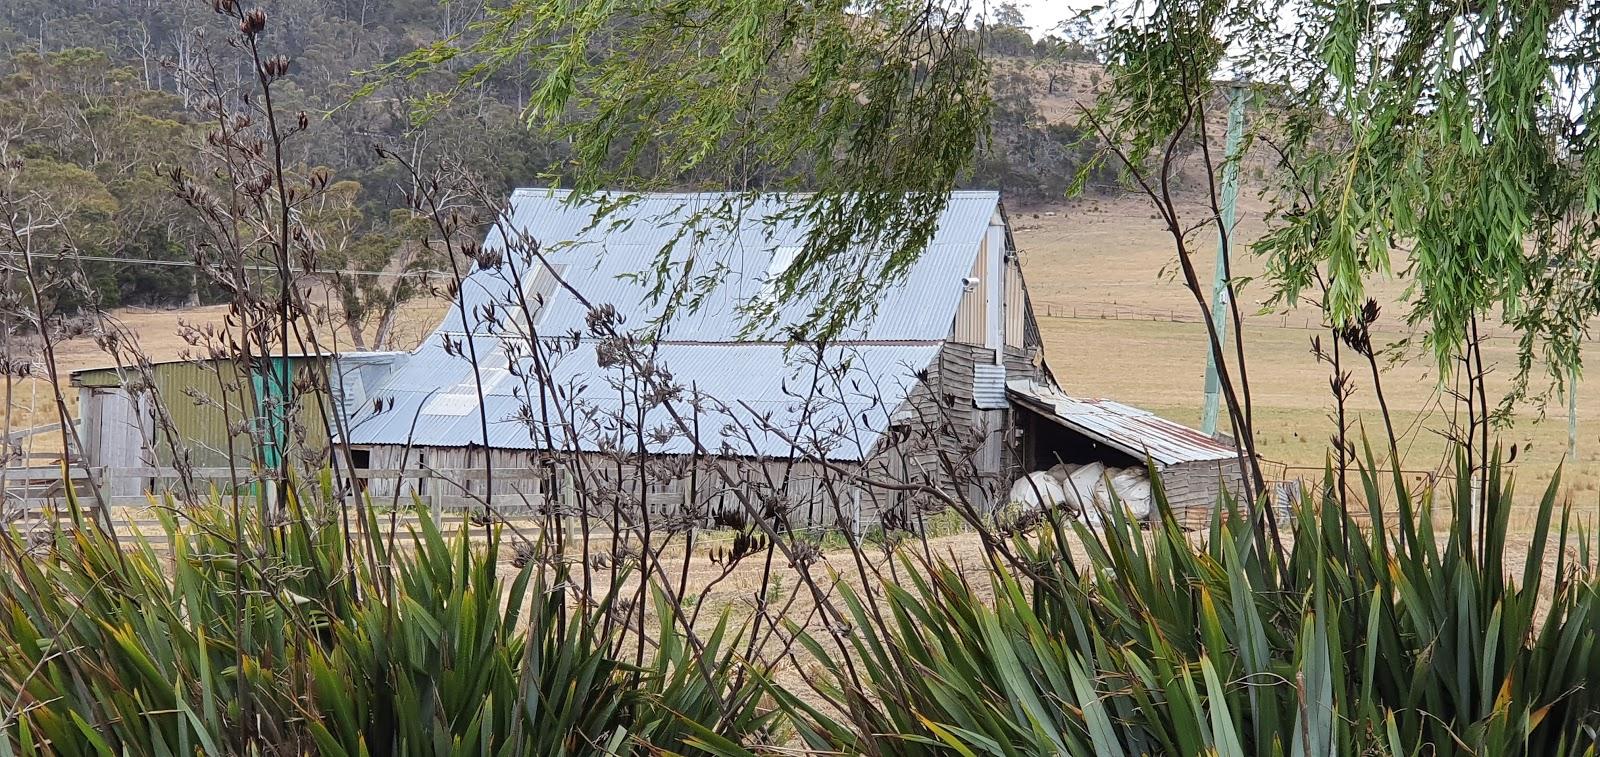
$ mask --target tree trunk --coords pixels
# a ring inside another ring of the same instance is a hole
[[[365,352],[368,348],[366,344],[360,319],[352,318],[346,318],[345,323],[349,334],[353,344],[356,349]]]
[[[392,332],[397,319],[399,304],[393,303],[384,308],[378,323],[373,342],[375,349],[392,349]]]

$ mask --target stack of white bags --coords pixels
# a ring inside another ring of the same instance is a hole
[[[1094,528],[1100,527],[1110,511],[1113,493],[1132,519],[1141,520],[1148,518],[1153,510],[1151,482],[1144,467],[1108,468],[1100,462],[1084,464],[1060,464],[1046,471],[1030,473],[1015,482],[1010,493],[1010,501],[1025,511],[1032,511],[1047,507],[1061,507]]]

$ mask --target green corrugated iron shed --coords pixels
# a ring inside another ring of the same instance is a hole
[[[270,411],[289,403],[265,403],[259,398],[276,395],[283,390],[281,366],[290,365],[289,392],[302,392],[321,385],[322,372],[315,369],[329,361],[319,356],[259,359],[253,371],[232,360],[178,361],[152,365],[150,377],[152,393],[134,391],[130,395],[158,398],[170,417],[179,447],[188,449],[193,467],[227,467],[231,449],[234,463],[244,464],[253,459],[250,436],[244,432],[246,423],[268,423],[273,429],[261,453],[268,466],[277,464],[279,445],[298,445],[305,454],[321,455],[328,447],[329,438],[323,412],[333,410],[326,392],[309,393],[294,399],[296,422],[290,425],[272,421]],[[118,391],[129,383],[144,381],[138,372],[114,368],[82,370],[71,375],[73,384],[89,391]],[[155,439],[146,441],[156,464],[164,467],[173,464],[173,445],[158,432]],[[90,426],[102,423],[123,423],[127,421],[97,417],[87,402],[80,409],[85,437],[107,437]],[[115,429],[97,429],[116,439]],[[265,366],[271,364],[277,377],[270,378]]]

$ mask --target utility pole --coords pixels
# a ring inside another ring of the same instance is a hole
[[[1228,334],[1229,292],[1227,284],[1229,269],[1228,257],[1231,256],[1239,185],[1238,161],[1248,90],[1242,82],[1226,84],[1230,99],[1222,182],[1217,254],[1212,293],[1212,310],[1211,317],[1217,336],[1216,350],[1209,349],[1205,382],[1205,402],[1202,417],[1201,432],[1212,437],[1217,431],[1220,397],[1219,361],[1226,359],[1220,350],[1226,343]]]
[[[1570,369],[1566,391],[1568,406],[1568,437],[1567,466],[1576,466],[1577,452],[1577,392],[1578,370],[1575,365]]]
[[[1577,343],[1572,363],[1569,367],[1564,389],[1564,393],[1567,403],[1568,425],[1568,442],[1566,454],[1567,466],[1573,466],[1577,459],[1577,415],[1578,411],[1577,396],[1579,369],[1583,348],[1583,341],[1581,338]],[[1581,273],[1574,267],[1563,266],[1561,270],[1565,272],[1559,283],[1569,298],[1578,296],[1581,285]]]

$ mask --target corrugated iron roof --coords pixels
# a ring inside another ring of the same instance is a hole
[[[1141,409],[1106,399],[1084,399],[1072,397],[1054,386],[1021,380],[1008,382],[1007,389],[1011,396],[1029,406],[1048,414],[1053,419],[1079,432],[1136,457],[1148,456],[1157,463],[1165,466],[1193,462],[1237,459],[1237,452],[1233,447],[1208,437],[1196,430]]]
[[[392,360],[407,355],[404,351],[320,352],[309,352],[297,351],[291,352],[285,356],[275,351],[270,354],[256,356],[257,359],[276,358],[286,357],[291,360],[334,357],[347,362],[379,363]],[[103,366],[77,369],[69,372],[69,383],[75,387],[91,375],[105,373],[114,375],[135,373],[138,369],[131,365],[105,365]],[[181,364],[199,364],[212,362],[212,358],[172,358],[152,361],[149,366],[154,367]],[[219,361],[232,361],[233,357],[218,358]]]
[[[834,369],[810,398],[815,360],[802,356],[806,349],[771,343],[669,344],[661,345],[654,361],[683,392],[668,403],[647,407],[644,427],[664,432],[645,446],[653,453],[678,454],[693,452],[693,443],[677,430],[672,413],[691,420],[698,404],[701,442],[714,452],[727,455],[785,457],[793,453],[783,435],[799,435],[828,447],[829,458],[856,461],[868,456],[921,371],[935,359],[939,345],[853,345],[828,348],[821,363]],[[483,400],[490,448],[543,449],[546,411],[556,447],[598,452],[616,439],[615,417],[624,413],[631,423],[639,408],[634,398],[624,393],[621,368],[602,366],[595,342],[584,340],[546,358],[551,377],[544,404],[530,378],[535,373],[531,357],[516,357],[515,377],[492,387]],[[486,438],[475,400],[471,412],[456,414],[432,401],[455,384],[473,384],[471,364],[466,358],[447,354],[440,339],[430,339],[378,388],[367,392],[368,403],[349,421],[350,441],[355,445],[482,446]],[[504,367],[509,363],[497,337],[474,337],[481,367]],[[693,402],[696,394],[717,400],[717,405]]]
[[[545,263],[563,267],[561,276],[591,304],[615,306],[629,328],[642,328],[660,318],[666,308],[641,275],[665,263],[677,274],[690,264],[697,306],[674,317],[663,336],[674,341],[731,341],[740,338],[748,319],[740,307],[761,296],[775,255],[790,254],[807,240],[807,225],[793,216],[802,205],[799,195],[718,193],[577,196],[567,191],[522,189],[510,197],[509,231],[537,240]],[[968,271],[999,205],[996,192],[955,192],[940,217],[929,246],[901,279],[878,294],[876,304],[838,337],[845,340],[941,341],[948,335]],[[513,295],[516,279],[529,288],[542,266],[539,261],[515,262],[498,270],[473,272],[461,289],[470,328],[464,328],[459,309],[452,308],[442,329],[455,333],[494,333],[481,316],[484,307],[500,307]],[[540,310],[537,327],[544,336],[584,331],[589,311],[570,291],[559,287]],[[800,322],[824,299],[825,292],[802,292],[781,307],[770,334],[784,334],[783,326]],[[882,253],[866,243],[849,253],[867,261]],[[485,242],[489,248],[506,249],[504,238],[497,231]],[[596,221],[601,207],[609,211]]]
[[[366,406],[350,420],[350,442],[360,445],[472,446],[486,443],[475,391],[468,402],[440,396],[473,384],[470,362],[443,349],[444,339],[471,334],[482,366],[490,370],[507,364],[499,341],[523,315],[504,313],[518,286],[545,295],[534,316],[541,345],[565,344],[547,387],[590,418],[573,440],[556,433],[555,445],[600,450],[616,432],[612,418],[625,408],[616,368],[602,367],[595,340],[562,338],[586,333],[591,305],[611,305],[622,318],[623,329],[643,329],[661,318],[665,307],[638,275],[664,262],[680,272],[692,262],[692,276],[707,287],[696,293],[697,307],[676,313],[657,337],[657,362],[672,374],[674,384],[721,402],[719,410],[700,402],[702,443],[723,454],[789,456],[789,443],[761,426],[833,441],[829,456],[844,460],[862,460],[889,426],[891,416],[949,334],[972,262],[999,206],[997,192],[954,192],[926,250],[899,281],[879,292],[876,302],[830,344],[822,362],[831,367],[847,366],[816,401],[797,396],[812,388],[815,359],[806,359],[809,349],[771,341],[740,341],[747,323],[742,306],[762,295],[774,257],[788,258],[806,241],[808,226],[794,215],[804,199],[797,195],[667,194],[576,196],[567,191],[517,190],[510,200],[508,232],[537,240],[541,258],[469,274],[443,325],[378,387],[368,387]],[[483,399],[491,448],[535,449],[545,446],[538,390],[519,378],[493,387]],[[824,299],[823,293],[802,293],[782,305],[773,333],[800,321]],[[654,453],[686,453],[694,449],[689,439],[667,434],[647,447]],[[650,407],[645,426],[671,427],[669,407]],[[491,249],[508,247],[497,230],[485,243]],[[686,416],[695,404],[683,399],[671,407]],[[572,288],[548,286],[553,271]],[[866,257],[876,253],[865,244],[851,253]],[[531,377],[531,365],[512,371]],[[499,311],[502,323],[484,314]]]

